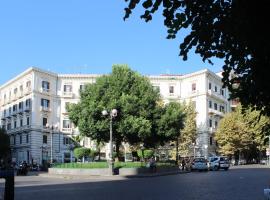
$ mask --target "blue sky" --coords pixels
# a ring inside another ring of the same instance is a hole
[[[161,74],[168,73],[183,74],[206,68],[216,72],[221,70],[222,66],[222,62],[218,60],[214,60],[214,66],[202,62],[200,57],[191,52],[188,61],[184,61],[178,56],[179,52],[179,45],[187,31],[181,32],[176,40],[166,40],[166,30],[163,24],[163,20],[161,14],[155,15],[152,22],[146,23],[140,19],[141,9],[136,9],[134,13],[127,21],[123,22],[124,10],[126,4],[124,0],[112,0],[108,1],[88,0],[48,0],[44,1],[30,0],[9,0],[11,1],[0,1],[0,59],[0,70],[1,68],[0,84],[2,84],[31,66],[34,66],[59,73],[110,73],[112,64],[127,64],[133,69],[143,74]]]

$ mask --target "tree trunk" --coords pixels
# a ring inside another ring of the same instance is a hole
[[[176,164],[178,164],[179,158],[178,153],[179,155],[179,142],[177,137],[176,142]]]

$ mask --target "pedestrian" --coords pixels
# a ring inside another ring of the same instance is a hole
[[[151,157],[149,161],[149,165],[150,165],[151,172],[156,172],[156,163],[154,157]]]
[[[182,171],[186,170],[185,169],[185,167],[186,163],[184,157],[181,164],[182,164]]]

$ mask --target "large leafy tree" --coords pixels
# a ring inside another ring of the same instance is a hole
[[[116,146],[117,155],[119,155],[119,148],[122,142],[127,142],[132,145],[132,144],[143,143],[147,146],[154,145],[159,139],[158,135],[156,135],[156,127],[157,127],[155,118],[159,117],[157,110],[157,103],[160,99],[159,93],[155,91],[148,79],[131,70],[126,66],[113,66],[112,73],[108,75],[97,78],[96,83],[87,85],[87,87],[81,93],[81,98],[80,103],[69,106],[69,114],[70,118],[79,129],[81,134],[99,142],[109,142],[109,127],[110,121],[109,117],[102,116],[102,111],[105,109],[109,110],[116,109],[118,110],[118,114],[113,120],[113,140]]]
[[[125,8],[126,13],[124,19],[128,18],[137,5],[142,5],[145,10],[141,16],[146,22],[150,21],[158,9],[163,9],[164,23],[168,30],[168,34],[167,38],[172,39],[176,38],[178,32],[182,29],[190,29],[189,33],[181,43],[180,48],[180,55],[185,61],[188,57],[188,54],[191,49],[195,49],[195,53],[199,54],[203,60],[211,63],[211,58],[216,57],[224,60],[224,73],[223,82],[231,91],[232,98],[239,98],[243,106],[247,107],[251,104],[270,116],[270,83],[268,80],[268,69],[270,65],[270,40],[268,39],[270,34],[270,29],[267,28],[269,11],[270,5],[265,1],[259,2],[240,0],[141,0],[124,0],[129,2],[127,8]],[[240,83],[239,87],[232,87],[236,83]],[[237,76],[231,77],[230,75],[232,71]]]
[[[175,141],[176,143],[176,162],[178,162],[178,157],[179,153],[178,152],[179,142],[179,138],[181,134],[181,130],[183,129],[184,125],[184,121],[186,116],[184,112],[184,106],[181,104],[177,102],[170,102],[164,106],[163,113],[159,121],[158,128],[158,132],[161,137],[168,141]]]
[[[194,107],[194,106],[190,105],[186,105],[185,108],[184,113],[185,111],[186,117],[184,123],[184,127],[182,131],[179,139],[179,143],[180,153],[182,156],[186,156],[190,155],[190,151],[192,143],[194,143],[197,137],[196,118],[196,111]]]
[[[228,114],[221,120],[215,136],[219,146],[219,150],[222,154],[229,155],[234,155],[239,154],[240,151],[245,154],[247,159],[257,158],[266,147],[266,145],[268,142],[269,128],[270,122],[269,117],[261,115],[260,111],[254,110],[250,108],[242,110],[240,104],[236,111]]]

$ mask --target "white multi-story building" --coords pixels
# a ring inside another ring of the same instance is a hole
[[[71,147],[70,136],[78,134],[78,130],[73,126],[68,117],[66,106],[70,103],[77,103],[79,100],[79,92],[87,83],[95,83],[96,78],[101,75],[87,74],[58,74],[36,68],[29,68],[21,74],[7,82],[0,87],[0,104],[1,126],[6,129],[10,139],[13,160],[17,162],[25,160],[29,163],[36,162],[40,164],[51,159],[58,162],[69,162],[71,158]],[[228,90],[222,87],[221,77],[218,75],[208,70],[202,70],[194,73],[183,75],[170,75],[148,76],[154,87],[158,87],[161,95],[165,103],[172,101],[187,102],[193,103],[196,108],[197,114],[196,122],[199,136],[196,142],[196,155],[205,155],[215,154],[216,145],[213,136],[219,121],[230,108],[228,97]],[[84,145],[91,145],[91,141],[87,138]]]

